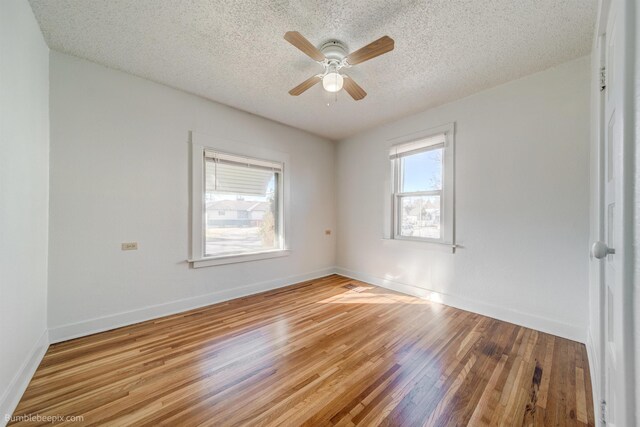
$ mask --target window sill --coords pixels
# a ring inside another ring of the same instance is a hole
[[[452,253],[455,253],[457,248],[460,248],[460,246],[453,243],[447,242],[440,240],[435,240],[416,238],[397,237],[393,238],[385,237],[381,239],[385,242],[406,242],[415,243],[419,245],[435,245],[443,247],[447,247],[451,249]]]
[[[193,268],[198,268],[222,265],[254,261],[282,257],[290,255],[291,251],[289,250],[272,250],[274,251],[269,251],[236,255],[232,255],[217,257],[204,258],[192,260],[188,260],[191,264]]]

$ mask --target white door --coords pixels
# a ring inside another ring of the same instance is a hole
[[[629,400],[628,389],[629,381],[626,376],[630,355],[628,351],[628,330],[632,326],[627,298],[628,294],[624,271],[624,191],[623,185],[624,131],[624,96],[625,80],[624,69],[625,63],[624,0],[610,0],[604,42],[606,85],[602,110],[604,169],[601,174],[602,186],[604,241],[595,243],[592,248],[593,255],[603,261],[604,281],[602,328],[602,398],[605,402],[603,414],[607,426],[627,427],[632,425],[629,408],[634,402]]]

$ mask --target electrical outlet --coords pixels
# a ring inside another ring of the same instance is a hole
[[[121,250],[125,251],[130,250],[136,250],[138,249],[138,245],[137,242],[125,242],[127,243],[122,243],[121,248]]]
[[[331,235],[332,231],[330,229],[326,229],[325,231],[325,235]]]

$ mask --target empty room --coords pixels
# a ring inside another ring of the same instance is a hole
[[[636,0],[350,0],[327,2],[303,0],[0,0],[0,425],[155,426],[640,426],[640,19]]]

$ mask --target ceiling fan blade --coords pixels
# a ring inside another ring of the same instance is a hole
[[[320,51],[303,36],[299,32],[295,31],[290,31],[284,34],[284,39],[286,40],[294,46],[310,57],[316,61],[322,61],[326,58]]]
[[[301,94],[316,84],[321,81],[321,77],[316,75],[311,77],[289,91],[289,94],[293,96],[297,96]]]
[[[349,54],[346,58],[347,62],[351,65],[355,65],[379,56],[394,49],[394,40],[387,36],[383,36],[375,41],[363,47],[356,51]]]
[[[346,75],[343,83],[343,87],[348,94],[356,101],[363,99],[368,94],[351,78]]]

